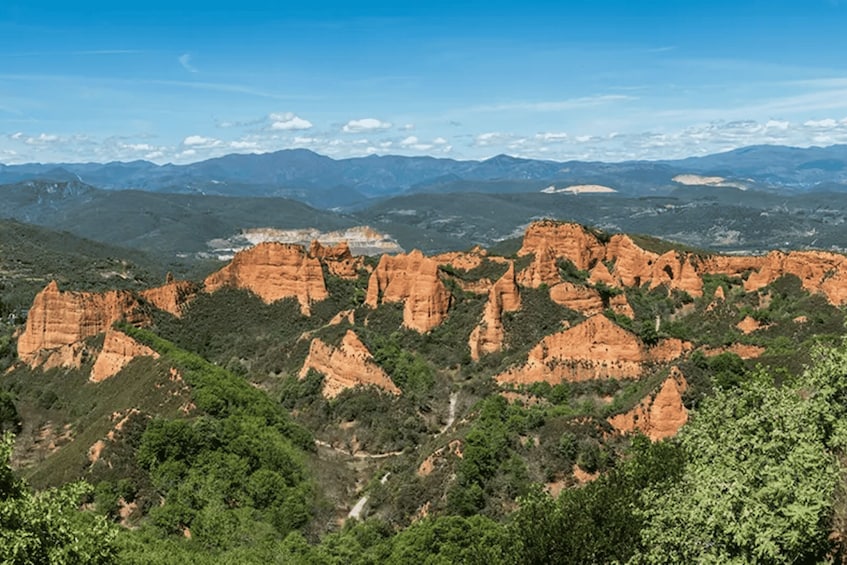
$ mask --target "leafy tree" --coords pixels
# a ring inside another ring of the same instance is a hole
[[[679,437],[688,461],[680,481],[668,488],[647,490],[643,518],[649,522],[642,535],[645,550],[637,562],[652,563],[685,562],[818,562],[831,550],[828,535],[834,490],[840,475],[836,456],[845,446],[845,402],[847,385],[842,377],[847,369],[847,346],[817,352],[816,363],[794,382],[778,386],[761,371],[733,390],[718,390],[715,396],[707,400]]]
[[[517,549],[519,563],[534,564],[559,563],[563,564],[626,563],[639,549],[641,532],[645,524],[644,517],[637,512],[642,491],[650,487],[661,488],[676,481],[682,469],[682,451],[672,441],[652,444],[645,437],[635,437],[630,457],[595,481],[582,487],[564,490],[557,501],[539,489],[533,490],[520,499],[520,508],[512,517],[509,527],[512,543]]]
[[[71,484],[59,489],[52,489],[33,494],[24,482],[14,477],[10,465],[13,442],[11,434],[7,433],[0,440],[0,562],[11,564],[51,563],[56,564],[105,564],[114,562],[116,551],[114,543],[116,532],[114,527],[109,525],[103,517],[79,510],[79,504],[82,498],[91,492],[91,487],[83,482]]]
[[[0,433],[7,432],[20,433],[22,426],[21,419],[10,393],[0,391]]]

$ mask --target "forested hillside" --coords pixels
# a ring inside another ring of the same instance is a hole
[[[0,378],[0,426],[9,433],[0,470],[0,555],[11,562],[25,562],[24,555],[53,555],[68,562],[173,563],[523,563],[816,562],[841,560],[845,507],[844,468],[847,349],[843,336],[847,298],[847,257],[823,251],[774,252],[758,256],[725,256],[648,238],[547,221],[532,224],[516,245],[429,256],[417,252],[377,258],[354,256],[347,246],[261,244],[242,252],[203,280],[152,282],[143,277],[121,286],[45,282],[24,316],[5,319],[5,371]]]

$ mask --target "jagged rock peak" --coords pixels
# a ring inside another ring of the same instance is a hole
[[[309,315],[311,303],[323,300],[328,296],[320,261],[307,253],[303,246],[273,242],[264,242],[236,254],[230,263],[205,279],[205,288],[208,293],[226,286],[250,290],[268,304],[289,297],[298,299],[302,313]]]
[[[520,309],[521,301],[515,273],[514,262],[510,264],[505,274],[491,287],[481,321],[472,331],[469,340],[471,358],[476,361],[483,355],[496,352],[502,350],[505,333],[502,321],[502,312],[513,312]]]
[[[438,261],[424,256],[420,250],[413,250],[410,254],[383,255],[370,277],[365,302],[369,307],[376,308],[381,302],[390,303],[402,302],[404,306],[404,326],[419,332],[426,332],[439,325],[445,320],[451,303],[451,295],[439,277]]]
[[[299,373],[299,378],[303,379],[311,369],[324,375],[323,395],[328,398],[333,398],[346,389],[361,385],[373,385],[393,394],[400,394],[400,390],[382,368],[375,363],[370,352],[353,331],[348,329],[338,347],[334,347],[317,338],[312,340],[309,353]]]
[[[634,334],[616,324],[601,314],[589,318],[571,328],[545,337],[530,351],[527,362],[523,366],[511,368],[498,376],[497,381],[501,383],[522,384],[545,381],[554,384],[566,381],[579,381],[610,378],[622,379],[636,379],[643,375],[645,363],[666,362],[678,357],[691,349],[691,344],[677,340],[662,340],[655,347],[649,348]]]
[[[639,431],[654,441],[675,436],[688,419],[688,412],[683,403],[682,397],[688,386],[686,379],[680,370],[674,366],[656,393],[643,399],[640,404],[628,412],[609,418],[609,422],[619,433],[628,433]]]
[[[33,367],[45,364],[52,366],[79,366],[81,346],[84,340],[106,331],[116,322],[123,321],[139,326],[150,323],[151,319],[148,310],[137,296],[130,291],[114,290],[100,293],[61,291],[55,281],[51,281],[35,298],[29,312],[25,328],[18,340],[17,348],[19,359]]]

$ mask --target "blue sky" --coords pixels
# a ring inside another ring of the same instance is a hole
[[[225,5],[213,2],[120,2],[5,0],[0,5],[0,162],[147,160],[184,163],[233,152],[263,152],[299,146],[338,158],[371,154],[433,155],[460,159],[485,158],[501,153],[535,158],[618,160],[674,158],[715,152],[752,144],[826,145],[847,142],[847,0],[711,1],[658,0],[532,1],[324,2],[300,3],[242,0]]]

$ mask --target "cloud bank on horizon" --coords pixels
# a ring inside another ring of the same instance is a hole
[[[260,0],[246,0],[224,11],[182,1],[177,9],[162,1],[111,3],[89,0],[68,4],[11,0],[0,7],[0,163],[135,160],[184,163],[235,152],[263,152],[302,147],[337,158],[373,154],[427,155],[467,159],[485,158],[501,153],[530,158],[598,160],[661,159],[700,155],[761,143],[805,146],[847,143],[847,33],[847,4],[830,0],[715,0],[707,3],[658,0],[646,6],[625,0],[546,2],[467,1],[459,4],[436,1],[411,6],[369,1],[356,3],[327,2],[294,8]]]

